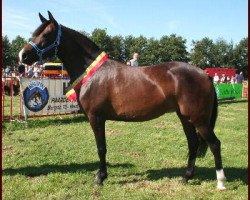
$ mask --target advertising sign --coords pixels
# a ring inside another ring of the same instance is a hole
[[[69,79],[44,79],[24,78],[20,79],[21,88],[23,95],[23,104],[25,115],[41,115],[62,114],[74,112],[79,110],[79,106],[77,102],[69,102],[65,94],[69,83]]]
[[[241,98],[242,96],[242,89],[243,85],[241,84],[214,84],[216,91],[218,99],[233,98]]]

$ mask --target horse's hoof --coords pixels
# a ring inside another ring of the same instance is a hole
[[[102,180],[98,178],[97,177],[95,182],[96,186],[103,186],[103,180]]]
[[[226,190],[226,187],[224,185],[222,181],[219,181],[217,184],[217,189],[221,191]]]
[[[102,186],[103,185],[103,181],[107,178],[107,172],[101,172],[99,171],[96,176],[95,182],[97,186]]]
[[[219,191],[223,191],[226,190],[226,187],[222,186],[221,187],[217,187],[217,188]]]

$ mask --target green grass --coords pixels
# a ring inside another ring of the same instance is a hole
[[[13,106],[12,113],[13,118],[17,119],[18,117],[19,119],[20,111],[20,106],[19,108],[20,101],[20,97],[18,94],[17,96],[13,96],[12,101]],[[9,120],[10,118],[10,114],[11,97],[9,95],[5,95],[3,99],[4,99],[4,118]]]
[[[244,101],[219,102],[219,114],[215,131],[222,144],[222,157],[227,181],[225,185],[228,189],[222,192],[216,190],[216,177],[212,153],[209,150],[205,157],[197,159],[195,177],[186,186],[180,183],[181,178],[185,171],[187,160],[187,143],[179,120],[174,113],[164,115],[154,120],[142,123],[106,122],[108,172],[109,176],[102,187],[96,187],[94,183],[94,176],[98,169],[98,158],[93,134],[89,124],[83,115],[71,116],[61,116],[28,120],[28,124],[15,122],[3,122],[3,199],[7,200],[26,199],[70,199],[74,200],[93,199],[149,199],[248,199],[248,176],[247,171],[248,161],[247,112],[248,102]]]

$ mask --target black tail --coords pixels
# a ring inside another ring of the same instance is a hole
[[[212,114],[210,121],[210,125],[212,129],[213,130],[214,130],[216,121],[217,120],[218,108],[218,102],[217,95],[214,87],[214,103],[213,107]]]
[[[214,96],[214,100],[213,104],[212,113],[210,121],[210,126],[213,131],[214,129],[217,118],[218,110],[218,103],[217,96],[214,86],[213,88]],[[198,132],[199,142],[199,146],[197,152],[197,157],[204,157],[207,151],[208,147],[207,143],[205,141],[199,134]],[[212,82],[212,78],[210,77],[211,82]]]

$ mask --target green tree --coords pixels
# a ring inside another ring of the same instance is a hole
[[[125,37],[124,40],[124,56],[126,60],[132,59],[131,58],[132,54],[133,56],[133,50],[134,52],[133,47],[135,42],[133,41],[135,41],[135,37],[131,35],[129,35]]]
[[[184,39],[180,36],[176,36],[175,34],[171,34],[170,36],[162,36],[159,42],[160,42],[160,48],[161,60],[162,62],[173,61],[180,61],[187,62],[188,60],[188,53],[186,50],[186,40]]]
[[[213,63],[215,67],[232,67],[232,63],[233,49],[233,44],[232,42],[228,44],[223,38],[219,38],[214,45],[213,52]]]
[[[2,37],[2,47],[3,63],[3,68],[7,68],[5,67],[8,66],[12,65],[12,61],[11,48],[11,43],[9,41],[8,37],[5,35],[6,36]]]
[[[235,66],[239,71],[243,71],[245,77],[247,76],[248,72],[248,38],[243,38],[235,48],[234,51],[234,59],[233,63]]]
[[[111,38],[107,33],[106,29],[94,29],[94,30],[91,35],[91,39],[96,43],[99,47],[100,48],[106,52],[110,54],[111,51],[112,53],[112,43]]]
[[[18,65],[18,59],[19,61],[18,55],[19,51],[23,48],[26,43],[27,45],[27,41],[23,38],[24,37],[18,36],[13,40],[12,40],[11,44],[11,48],[12,60],[13,58],[12,62],[12,66],[14,66]]]
[[[115,36],[111,38],[111,50],[110,54],[111,58],[112,58],[119,61],[124,62],[125,62],[126,59],[124,53],[124,46],[123,37],[119,35],[117,36]]]
[[[205,69],[205,68],[214,66],[214,45],[213,40],[210,39],[206,37],[198,41],[192,41],[192,44],[193,48],[191,51],[190,59],[192,64],[200,68]]]
[[[141,65],[150,65],[157,64],[161,63],[161,54],[159,50],[160,49],[160,45],[159,40],[153,39],[155,38],[151,38],[147,40],[147,45],[146,45],[142,55],[140,57],[140,61]]]

